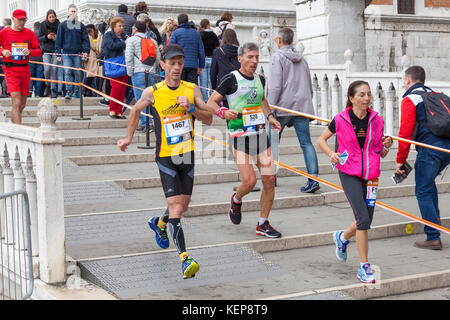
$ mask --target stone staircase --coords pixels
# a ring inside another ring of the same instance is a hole
[[[245,199],[243,206],[243,217],[241,225],[232,225],[227,216],[230,196],[239,182],[239,174],[233,161],[227,160],[226,148],[196,136],[196,173],[194,191],[190,208],[182,220],[189,253],[199,262],[200,270],[194,279],[183,280],[176,250],[172,247],[163,251],[157,245],[146,221],[152,216],[160,215],[166,206],[154,157],[155,150],[138,149],[137,145],[145,145],[145,134],[136,134],[133,143],[124,154],[117,148],[116,142],[126,134],[127,120],[113,120],[108,117],[108,108],[97,103],[99,99],[86,98],[84,114],[92,119],[81,121],[71,119],[80,115],[76,99],[69,104],[60,101],[57,125],[66,140],[63,149],[63,164],[67,255],[77,261],[82,277],[122,299],[370,299],[450,286],[450,237],[446,234],[442,235],[444,251],[430,251],[417,249],[412,246],[414,241],[424,238],[422,225],[377,207],[370,234],[369,256],[380,281],[376,285],[366,286],[357,282],[356,273],[359,260],[354,241],[349,245],[349,257],[347,263],[339,263],[335,257],[332,232],[345,228],[354,221],[353,214],[344,194],[322,184],[320,190],[313,195],[300,193],[300,187],[306,183],[306,178],[283,168],[279,169],[275,199],[270,221],[284,236],[279,239],[269,239],[256,236],[255,228],[259,214],[260,192],[252,192]],[[396,142],[389,155],[383,160],[378,200],[419,217],[420,214],[414,194],[414,171],[402,185],[396,187],[391,179],[395,164]],[[286,128],[280,143],[280,162],[306,172],[302,151],[292,128]],[[443,227],[450,228],[450,174],[437,178]],[[320,178],[340,185],[337,171],[332,171],[328,158],[316,146],[320,168]],[[24,113],[24,125],[37,126],[35,99],[31,99]],[[203,134],[224,132],[225,126],[222,120],[215,117],[212,127],[197,127]],[[314,144],[324,126],[311,126],[311,133]],[[409,162],[413,165],[416,152],[411,150]],[[151,135],[151,146],[156,141]],[[0,103],[7,106],[6,100]]]

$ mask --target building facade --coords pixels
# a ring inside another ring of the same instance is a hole
[[[442,70],[449,70],[450,64],[450,0],[374,0],[370,1],[354,0],[294,0],[297,10],[297,34],[305,49],[304,53],[310,64],[317,65],[345,63],[343,54],[348,48],[354,52],[354,62],[359,71],[379,72],[402,71],[402,56],[409,56],[411,63],[424,66],[430,79],[450,81],[450,75]]]
[[[147,0],[152,21],[159,27],[169,17],[175,18],[180,13],[184,12],[198,24],[201,19],[208,18],[213,26],[225,10],[231,11],[240,42],[255,41],[261,46],[262,65],[266,67],[271,53],[276,49],[272,40],[280,28],[286,26],[296,29],[297,37],[304,49],[304,53],[310,65],[340,64],[345,62],[343,53],[349,48],[353,51],[356,70],[375,72],[400,71],[402,67],[402,56],[409,56],[411,63],[424,66],[430,79],[450,81],[450,75],[442,70],[449,70],[450,63],[450,0],[254,0],[250,1],[230,0],[226,1],[210,0],[185,1],[169,0]],[[48,9],[55,9],[60,20],[65,20],[68,4],[75,3],[79,8],[79,16],[82,22],[98,24],[117,14],[118,3],[108,0],[2,0],[0,6],[0,18],[10,17],[13,10],[20,8],[27,10],[30,16],[29,27],[36,21],[42,21]],[[136,0],[121,0],[120,2],[128,5],[130,11],[134,11]]]

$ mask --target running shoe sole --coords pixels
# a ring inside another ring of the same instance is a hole
[[[276,236],[270,235],[264,232],[258,231],[256,231],[256,235],[265,236],[271,238],[280,238],[281,236],[281,234]]]
[[[364,281],[359,277],[361,276],[357,275],[357,279],[361,282],[367,284],[372,284],[376,283],[376,279],[374,279],[370,281]]]
[[[194,261],[193,262],[184,272],[183,277],[185,279],[187,279],[195,277],[195,275],[199,270],[200,268],[198,264]]]

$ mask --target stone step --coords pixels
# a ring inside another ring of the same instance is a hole
[[[79,106],[79,99],[75,98],[73,98],[69,101],[65,100],[64,97],[60,97],[55,100],[59,100],[60,106]],[[83,101],[84,105],[97,105],[102,98],[100,97],[83,97]],[[38,105],[39,103],[43,98],[41,97],[29,97],[31,98],[27,98],[27,107],[34,107]],[[11,107],[11,99],[9,98],[1,98],[0,101],[0,106],[5,107]]]
[[[154,179],[155,186],[151,188],[144,188],[127,190],[112,181],[88,181],[69,183],[64,183],[65,201],[65,213],[69,215],[90,212],[115,211],[150,208],[165,208],[167,205],[162,188],[158,187],[156,179]],[[321,189],[314,194],[304,194],[300,192],[300,187],[306,183],[306,178],[298,176],[279,177],[273,208],[288,208],[321,205],[333,202],[343,202],[347,201],[343,192],[335,190],[321,183]],[[239,181],[231,182],[225,182],[218,180],[228,178],[237,180],[237,172],[233,175],[223,177],[219,175],[214,178],[207,177],[203,179],[216,179],[216,183],[199,184],[194,187],[190,209],[186,212],[186,216],[220,214],[229,210],[229,198],[233,192],[233,188],[239,185]],[[388,198],[414,196],[414,180],[408,180],[397,186],[391,180],[392,172],[383,172],[380,181],[381,186],[378,191],[378,200],[382,201]],[[260,192],[252,192],[246,196],[243,206],[243,210],[259,210],[260,202]],[[438,181],[437,185],[439,193],[450,193],[450,182],[446,179],[442,182]],[[335,174],[320,176],[326,180],[340,186],[339,177]],[[261,188],[261,184],[259,180],[256,185]]]
[[[127,120],[112,119],[108,116],[95,115],[91,116],[85,116],[84,118],[90,117],[90,120],[73,120],[72,117],[58,117],[56,122],[56,126],[58,130],[73,130],[100,129],[123,128],[127,128]],[[38,119],[27,117],[29,118],[23,118],[23,124],[28,126],[35,127],[39,127],[40,123],[36,120]],[[78,115],[75,116],[78,117]]]
[[[328,291],[332,288],[346,286],[362,286],[355,278],[359,261],[353,241],[348,248],[349,256],[346,264],[338,262],[334,253],[335,247],[332,243],[332,231],[319,234],[309,234],[297,242],[305,244],[299,248],[288,247],[289,252],[279,247],[275,243],[289,243],[291,239],[262,240],[251,242],[235,242],[218,244],[209,244],[198,246],[188,245],[188,252],[200,264],[200,269],[195,278],[188,281],[182,279],[177,252],[172,249],[132,254],[108,256],[92,259],[85,259],[78,262],[83,277],[111,292],[120,299],[167,299],[175,297],[179,299],[295,299],[305,295],[308,291],[312,294]],[[405,228],[405,223],[395,226],[374,227],[371,233],[369,245],[370,261],[385,295],[407,291],[399,291],[412,281],[416,285],[408,286],[413,290],[421,290],[413,279],[421,277],[417,274],[435,272],[434,276],[428,278],[426,289],[449,285],[448,279],[450,263],[448,250],[435,252],[417,249],[412,246],[412,242],[423,239],[423,235],[412,235],[401,237],[372,236],[377,232]],[[376,296],[367,294],[368,288],[358,290],[356,296],[348,295],[352,298],[363,299]],[[326,240],[324,244],[306,244],[313,238]],[[395,286],[388,291],[383,285],[384,281],[394,282]],[[189,243],[196,233],[203,233],[198,230],[186,234]],[[239,226],[228,225],[234,229],[233,235],[239,234]],[[399,281],[399,277],[409,276],[409,281]],[[149,238],[146,246],[156,246]],[[273,251],[263,249],[272,246],[278,247]],[[221,235],[228,228],[222,227]],[[227,272],[239,268],[239,272]],[[367,292],[363,297],[360,292]],[[112,242],[108,247],[114,246]],[[445,239],[444,244],[448,245]]]
[[[188,247],[211,246],[223,243],[244,243],[253,246],[257,251],[267,252],[331,244],[330,232],[345,228],[355,220],[349,202],[329,202],[306,207],[302,206],[273,209],[269,218],[273,226],[284,235],[281,239],[268,239],[255,235],[255,227],[259,217],[259,211],[254,209],[243,209],[243,217],[240,225],[233,225],[229,220],[227,213],[228,208],[219,214],[198,216],[186,215],[182,219]],[[69,255],[77,259],[90,259],[99,257],[161,251],[154,241],[154,234],[146,223],[151,216],[160,216],[165,208],[144,210],[128,210],[121,212],[83,214],[65,216],[66,230],[66,242]],[[423,232],[423,227],[416,222],[380,208],[376,208],[370,236],[375,238],[408,235],[412,229],[414,234]],[[420,213],[415,196],[384,199],[384,203],[397,207],[413,215],[420,217]],[[447,212],[441,216],[443,227],[450,228],[450,217]],[[446,202],[450,200],[450,194],[440,194],[440,201]],[[411,224],[414,228],[406,230],[406,224]],[[449,239],[447,235],[443,234],[442,239]]]

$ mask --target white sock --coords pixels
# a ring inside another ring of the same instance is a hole
[[[238,204],[242,202],[236,198],[236,195],[233,196],[233,201]]]
[[[346,242],[348,240],[344,238],[344,233],[341,233],[340,238],[340,239],[342,242]]]
[[[266,218],[259,218],[259,225],[263,225],[268,219]]]

